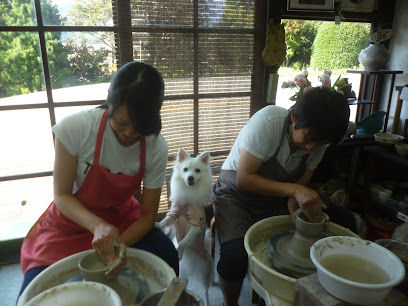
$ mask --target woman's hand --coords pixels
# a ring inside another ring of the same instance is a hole
[[[324,207],[324,204],[317,193],[313,190],[309,188],[302,185],[297,184],[296,189],[293,196],[298,204],[300,206],[305,208],[312,205],[316,205],[319,207]]]
[[[295,198],[291,197],[288,200],[288,209],[294,223],[296,221],[296,217],[299,209],[300,208]]]
[[[115,246],[119,247],[119,230],[112,225],[107,223],[101,222],[94,228],[93,232],[94,236],[93,238],[92,245],[95,250],[105,264],[106,265],[112,265],[115,260]]]
[[[119,246],[115,246],[116,259],[114,263],[106,273],[106,275],[108,279],[112,279],[116,278],[119,274],[121,270],[125,265],[127,260],[126,247],[125,243],[120,243]]]
[[[315,223],[321,221],[323,217],[322,208],[327,208],[316,192],[302,185],[298,185],[301,186],[295,190],[295,200],[302,207],[305,214],[309,222],[313,222]],[[292,218],[295,218],[297,215],[291,212]],[[290,205],[289,208],[290,211]]]

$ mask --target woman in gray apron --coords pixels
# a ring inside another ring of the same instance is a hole
[[[343,95],[324,88],[313,88],[302,96],[289,111],[276,106],[266,106],[255,114],[241,131],[236,140],[227,159],[224,163],[218,180],[214,186],[212,198],[217,232],[221,247],[220,258],[217,268],[224,297],[224,305],[237,305],[241,287],[247,271],[248,260],[244,245],[244,235],[251,225],[267,217],[285,214],[290,214],[294,218],[299,206],[307,207],[314,204],[319,209],[323,204],[317,193],[306,187],[309,183],[314,170],[324,155],[326,144],[340,141],[347,130],[349,118],[349,106]]]

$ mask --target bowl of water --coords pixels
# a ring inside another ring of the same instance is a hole
[[[359,238],[344,236],[331,236],[319,240],[313,244],[310,250],[310,256],[317,269],[317,273],[319,281],[324,289],[337,298],[346,302],[366,305],[379,303],[384,300],[392,288],[402,282],[405,276],[405,269],[403,264],[399,258],[393,253],[384,247],[373,242]]]

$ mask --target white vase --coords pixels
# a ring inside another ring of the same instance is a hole
[[[361,51],[359,55],[359,60],[360,64],[364,66],[366,70],[371,70],[376,71],[383,67],[389,62],[390,58],[390,53],[382,44],[378,43],[371,43],[368,47]]]

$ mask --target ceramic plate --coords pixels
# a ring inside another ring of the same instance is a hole
[[[28,302],[25,306],[42,306],[75,305],[89,305],[112,306],[121,306],[122,304],[120,297],[116,292],[107,286],[99,283],[91,282],[76,282],[74,283],[63,284],[49,289],[41,293]]]
[[[123,268],[117,279],[110,281],[106,285],[115,290],[122,300],[123,305],[132,304],[137,304],[141,302],[144,297],[148,295],[150,291],[147,283],[144,277],[139,273],[131,269]],[[85,280],[82,275],[78,274],[66,282],[67,283],[80,282]]]

